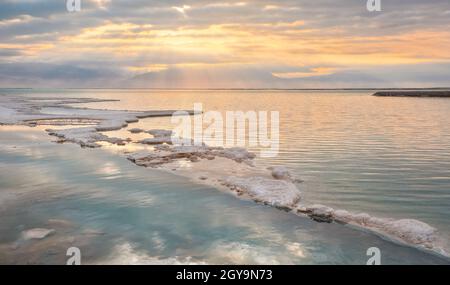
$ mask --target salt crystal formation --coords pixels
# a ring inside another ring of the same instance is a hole
[[[352,213],[348,211],[335,209],[322,205],[309,205],[301,204],[301,194],[295,183],[302,182],[294,178],[284,166],[277,166],[262,170],[255,167],[253,162],[255,155],[244,148],[233,148],[211,147],[204,145],[196,145],[190,140],[177,140],[177,144],[172,142],[172,131],[159,129],[146,131],[142,129],[134,128],[128,131],[134,133],[146,133],[154,136],[142,140],[136,143],[153,145],[155,149],[150,152],[129,154],[128,159],[139,166],[173,169],[172,163],[183,161],[195,164],[207,162],[207,166],[197,180],[217,188],[224,187],[230,192],[244,198],[292,212],[298,215],[305,215],[319,222],[334,222],[351,225],[371,231],[379,235],[404,244],[424,249],[448,256],[442,247],[443,242],[436,229],[421,221],[410,219],[402,219],[398,220],[373,217],[365,213]],[[0,124],[18,124],[32,126],[42,125],[77,126],[63,129],[47,129],[48,134],[59,138],[58,142],[72,142],[84,147],[96,148],[101,146],[98,142],[107,142],[120,145],[128,143],[128,139],[110,137],[101,133],[124,128],[142,118],[172,115],[174,111],[149,111],[145,112],[100,110],[70,107],[68,104],[111,101],[88,98],[66,98],[42,97],[38,98],[3,95],[0,98]],[[37,228],[22,232],[22,238],[25,240],[46,238],[54,230]],[[62,114],[46,114],[40,111],[44,108],[59,108],[67,111]],[[228,161],[226,168],[223,160]],[[214,183],[220,181],[219,185]]]

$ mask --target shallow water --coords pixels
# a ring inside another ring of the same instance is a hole
[[[69,244],[79,243],[87,262],[169,262],[246,263],[346,263],[365,264],[367,247],[377,246],[382,250],[382,263],[444,263],[448,262],[417,250],[392,244],[372,235],[335,224],[320,224],[277,210],[240,200],[211,188],[196,185],[183,178],[133,165],[120,156],[104,150],[86,150],[70,144],[59,145],[50,142],[51,138],[36,128],[22,128],[0,127],[1,206],[0,237],[1,248],[0,259],[1,263],[28,262],[63,262],[65,258],[63,250]],[[92,103],[89,107],[136,110],[155,109],[192,109],[194,102],[202,102],[205,110],[276,110],[280,112],[281,147],[279,155],[272,159],[258,159],[258,163],[287,165],[296,176],[303,179],[302,192],[306,200],[349,210],[362,211],[383,217],[416,218],[433,225],[448,237],[450,212],[450,101],[445,99],[405,98],[372,98],[369,92],[341,92],[327,93],[313,92],[225,91],[71,90],[19,91],[15,92],[40,96],[59,96],[121,99],[121,102]],[[71,221],[70,226],[52,225],[58,232],[47,239],[53,249],[20,242],[20,232],[24,229],[49,226],[48,218]],[[147,128],[172,126],[168,118],[152,118],[130,125]],[[116,133],[128,135],[125,131]]]

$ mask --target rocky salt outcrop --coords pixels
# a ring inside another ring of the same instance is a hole
[[[119,138],[107,136],[98,132],[96,128],[92,127],[87,127],[83,128],[79,128],[61,129],[56,130],[50,129],[45,129],[49,135],[58,137],[61,140],[58,142],[72,142],[78,144],[82,147],[96,148],[102,146],[97,142],[108,142],[112,144],[122,145],[126,144],[127,140]]]
[[[276,166],[278,167],[270,167],[267,169],[271,170],[271,174],[275,179],[284,180],[290,180],[291,178],[291,176],[289,172],[286,168],[281,166]]]
[[[238,177],[232,176],[227,178],[223,181],[223,185],[234,191],[239,195],[244,195],[257,202],[283,209],[290,210],[301,200],[301,193],[294,184],[283,180],[277,180],[264,177]]]
[[[66,98],[44,97],[33,97],[2,95],[0,98],[0,124],[19,124],[34,127],[40,125],[67,126],[77,126],[63,129],[47,129],[48,134],[59,137],[58,142],[71,142],[76,143],[83,147],[88,147],[93,148],[102,146],[98,142],[107,142],[119,145],[125,145],[128,140],[119,138],[110,137],[100,132],[119,130],[128,126],[129,123],[137,122],[143,118],[167,116],[172,116],[177,110],[149,111],[133,111],[111,110],[80,108],[69,106],[71,104],[117,101],[117,100],[85,98]],[[44,108],[55,108],[61,110],[61,114],[48,114],[42,111]],[[186,111],[183,113],[193,115],[194,111]],[[160,135],[157,131],[155,134]]]
[[[49,135],[53,135],[70,142],[76,143],[83,147],[89,147],[93,148],[102,146],[97,142],[106,142],[119,145],[125,145],[128,141],[124,139],[114,137],[110,137],[100,132],[119,130],[128,126],[129,123],[138,121],[138,114],[132,114],[126,113],[114,118],[104,117],[102,119],[98,119],[99,123],[95,126],[91,127],[82,127],[63,129],[47,129]],[[143,144],[150,144],[154,145],[156,144],[171,143],[171,137],[159,137],[149,138],[139,141]],[[156,114],[147,113],[141,113],[140,117],[152,116],[156,116]],[[171,113],[158,112],[158,116],[169,116]]]
[[[238,147],[234,147],[232,148],[217,148],[213,149],[213,154],[217,156],[224,157],[235,161],[239,163],[244,162],[250,163],[256,156],[254,153],[248,151],[244,148]]]
[[[169,130],[157,129],[153,129],[145,132],[149,134],[150,134],[156,138],[157,137],[171,137],[173,133],[173,132]]]
[[[48,236],[53,233],[54,233],[54,230],[52,229],[38,228],[33,228],[35,229],[30,229],[22,232],[21,237],[23,240],[42,239]]]
[[[140,152],[128,155],[128,159],[138,165],[148,167],[155,167],[167,169],[173,169],[172,163],[183,160],[185,160],[195,163],[202,161],[209,161],[210,169],[203,170],[200,175],[196,177],[198,181],[216,186],[214,181],[220,181],[221,186],[237,194],[261,203],[284,209],[292,209],[300,199],[300,191],[292,182],[289,175],[285,174],[285,179],[276,179],[272,178],[270,172],[266,170],[256,169],[253,165],[253,159],[257,156],[244,148],[238,147],[229,148],[215,147],[210,147],[206,145],[192,145],[192,141],[188,140],[185,145],[170,145],[169,143],[161,141],[162,144],[156,145],[153,151],[145,153]],[[154,130],[148,132],[156,137],[147,140],[153,143],[158,139],[166,139],[172,132],[163,130]],[[229,176],[230,172],[234,172],[241,165],[239,169],[240,176]],[[219,157],[237,165],[234,167],[230,164],[223,161],[217,161]],[[221,173],[217,173],[217,169],[222,169]],[[259,173],[262,175],[255,175]]]
[[[142,144],[153,145],[168,144],[172,144],[172,131],[168,130],[156,129],[153,130],[145,131],[143,132],[150,134],[154,137],[152,138],[148,138],[138,141]]]
[[[182,155],[170,152],[159,151],[154,153],[135,153],[128,155],[127,159],[139,166],[150,167],[157,167],[162,165],[167,164],[177,159],[190,158],[190,156],[186,155]]]
[[[315,204],[307,206],[297,206],[296,213],[304,214],[319,222],[335,222],[347,224],[359,227],[373,232],[381,236],[385,237],[403,244],[425,249],[447,256],[449,255],[445,252],[443,243],[436,229],[425,223],[414,219],[402,219],[398,220],[387,218],[380,218],[371,216],[365,213],[354,213],[344,210],[338,210],[322,205]]]
[[[167,137],[158,137],[154,138],[150,138],[139,142],[141,143],[150,144],[157,144],[153,152],[147,153],[142,153],[140,152],[128,155],[128,159],[140,166],[146,166],[155,167],[172,162],[175,160],[186,159],[195,162],[202,159],[213,160],[217,157],[223,157],[239,163],[245,162],[244,163],[251,165],[255,155],[243,148],[229,148],[229,149],[218,147],[211,147],[204,145],[197,146],[195,145],[169,145],[170,143],[165,141]]]
[[[429,225],[423,222],[417,220],[411,219],[401,219],[380,224],[372,223],[380,228],[384,231],[389,234],[399,238],[409,243],[417,245],[422,245],[426,247],[431,249],[435,248],[435,242],[438,241],[437,230]]]
[[[309,205],[311,206],[301,207],[298,208],[298,212],[301,212],[305,213],[309,216],[314,220],[320,222],[332,222],[333,220],[333,209],[329,207],[321,205]]]
[[[271,171],[271,173],[272,177],[279,180],[283,180],[290,181],[295,183],[299,183],[304,182],[300,179],[297,179],[292,177],[291,173],[283,166],[276,166],[274,167],[270,167],[267,169]]]
[[[131,133],[136,134],[144,132],[144,130],[139,128],[134,128],[127,130]]]
[[[147,138],[139,141],[139,143],[143,144],[152,145],[164,144],[164,143],[168,144],[172,144],[172,142],[171,137],[156,137],[152,138]]]

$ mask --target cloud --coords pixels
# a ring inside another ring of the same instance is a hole
[[[111,0],[89,0],[92,2],[97,5],[100,9],[107,9],[107,6],[110,4]]]
[[[61,86],[65,84],[104,84],[95,87],[109,87],[108,76],[123,84],[145,84],[135,78],[150,76],[149,83],[174,86],[202,85],[206,82],[212,86],[224,85],[235,86],[252,85],[294,86],[299,87],[321,84],[329,87],[345,84],[351,86],[390,83],[393,77],[406,84],[417,82],[424,85],[443,84],[448,73],[441,68],[450,62],[450,7],[448,0],[410,1],[395,0],[383,1],[383,13],[369,13],[366,9],[365,1],[353,0],[337,4],[335,0],[278,0],[217,1],[203,0],[143,0],[127,1],[83,0],[82,12],[68,13],[61,0],[21,1],[5,0],[0,3],[0,63],[12,69],[1,69],[0,76],[11,82],[33,78],[32,83],[38,85],[55,84]],[[27,73],[24,65],[40,66],[45,62],[43,69],[34,68],[32,73]],[[76,72],[90,74],[88,79],[75,76]],[[404,76],[392,77],[393,70],[404,72]],[[428,66],[430,76],[420,71]],[[50,72],[52,67],[59,71],[59,75]],[[167,78],[175,79],[171,84],[165,83]],[[61,72],[64,66],[69,72]]]
[[[192,6],[187,5],[183,5],[182,7],[173,6],[172,8],[183,15],[185,17],[187,17],[186,11],[192,8],[190,7]]]

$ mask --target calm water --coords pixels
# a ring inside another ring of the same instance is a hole
[[[133,262],[284,263],[365,263],[367,247],[376,246],[382,250],[384,263],[433,263],[448,262],[413,249],[392,244],[372,235],[333,224],[320,224],[273,209],[238,200],[211,188],[195,185],[183,178],[134,166],[123,158],[106,150],[86,150],[70,144],[58,145],[50,142],[51,138],[36,128],[0,127],[0,204],[2,213],[0,228],[0,262],[63,262],[65,256],[61,253],[68,244],[81,244],[82,251],[89,262],[114,261]],[[191,91],[61,90],[29,91],[8,91],[37,96],[80,96],[122,99],[118,102],[89,104],[90,107],[137,110],[152,109],[193,109],[193,102],[202,102],[205,110],[233,111],[264,110],[280,112],[281,153],[275,158],[257,160],[262,165],[286,165],[296,176],[305,180],[302,190],[305,200],[348,210],[362,211],[384,217],[417,218],[438,228],[444,237],[450,234],[450,115],[450,100],[417,98],[379,98],[369,96],[371,92],[347,92]],[[49,227],[50,223],[57,233],[46,239],[51,246],[17,243],[21,230],[34,227]],[[130,125],[144,128],[173,127],[167,118],[153,118]]]

